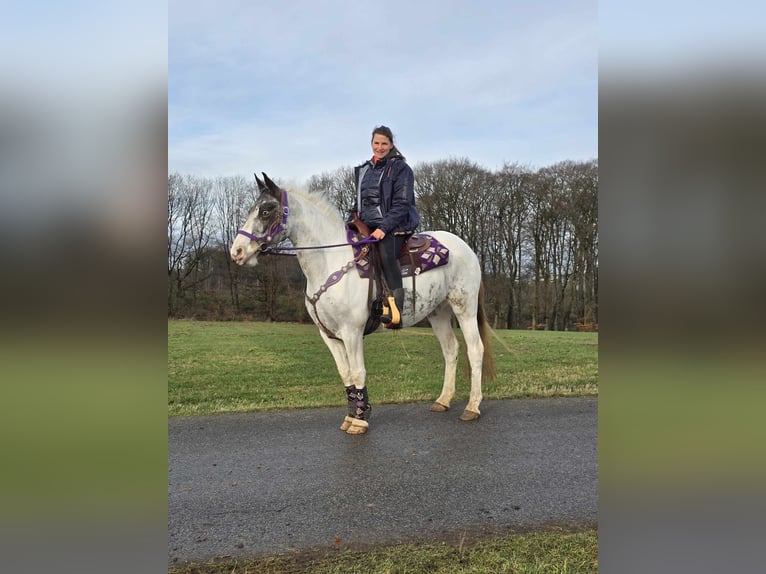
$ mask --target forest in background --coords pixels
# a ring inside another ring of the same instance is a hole
[[[598,160],[582,162],[564,161],[538,169],[507,163],[498,171],[490,171],[462,157],[414,165],[416,203],[422,219],[418,231],[442,229],[462,237],[479,257],[486,289],[485,307],[493,328],[561,330],[598,330]],[[304,305],[305,280],[295,258],[283,256],[261,256],[256,267],[239,268],[229,258],[229,249],[240,226],[244,223],[257,195],[256,181],[241,177],[206,178],[175,173],[168,174],[168,317],[213,320],[250,320],[311,322]],[[344,167],[309,178],[306,190],[323,196],[345,217],[355,195],[352,167]]]

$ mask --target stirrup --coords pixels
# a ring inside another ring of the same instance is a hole
[[[397,328],[401,323],[401,317],[393,296],[388,296],[383,305],[383,313],[381,316],[381,321],[386,328]]]

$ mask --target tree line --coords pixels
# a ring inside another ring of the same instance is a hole
[[[495,328],[563,330],[595,330],[598,323],[598,161],[565,161],[537,169],[507,163],[498,171],[490,171],[463,157],[414,165],[416,203],[421,216],[420,230],[447,230],[463,238],[477,254],[483,271],[489,320]],[[255,181],[240,177],[203,178],[175,173],[168,175],[168,317],[220,320],[244,319],[310,322],[304,303],[305,280],[294,257],[261,255],[255,268],[239,268],[230,260],[229,249],[238,229],[243,224],[258,194]],[[344,167],[309,178],[308,191],[322,195],[345,216],[355,197],[352,167]]]

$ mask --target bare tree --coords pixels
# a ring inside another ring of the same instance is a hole
[[[464,158],[415,165],[414,171],[416,200],[421,217],[421,228],[434,230],[441,229],[449,231],[463,238],[477,253],[482,261],[482,267],[486,264],[487,254],[482,245],[481,236],[485,226],[487,211],[493,208],[492,194],[494,186],[489,172]]]
[[[506,328],[519,328],[522,311],[522,293],[521,284],[524,238],[524,233],[527,226],[531,208],[530,206],[532,189],[532,172],[528,169],[515,164],[506,163],[496,175],[498,200],[497,217],[500,223],[498,227],[496,240],[498,244],[498,249],[505,263],[502,269],[508,276]]]
[[[535,295],[534,326],[544,321],[547,330],[558,330],[564,328],[562,307],[573,263],[574,236],[569,215],[571,190],[570,181],[571,162],[563,162],[539,170],[536,175],[535,191],[533,196],[534,210],[532,229],[534,243],[535,281]]]
[[[349,167],[341,167],[334,171],[330,172],[324,172],[318,176],[313,176],[309,179],[307,187],[309,192],[317,194],[323,197],[337,208],[338,212],[345,218],[354,203],[356,194],[354,180],[353,169]]]
[[[184,250],[185,237],[188,232],[188,222],[184,220],[182,193],[182,177],[177,174],[170,174],[168,178],[168,198],[167,221],[168,242],[167,249],[168,283],[168,315],[173,316],[176,311],[176,288],[175,278],[179,273]]]
[[[574,286],[572,294],[573,311],[578,321],[585,325],[593,325],[598,323],[598,161],[594,160],[575,165],[572,174],[572,208],[570,212],[576,242],[574,256]]]
[[[595,297],[597,290],[597,167],[595,162],[578,163],[566,161],[536,171],[531,197],[530,232],[533,250],[534,293],[532,312],[534,326],[544,324],[546,329],[561,330],[571,327],[573,310],[579,319],[587,312],[590,318],[595,314]]]
[[[216,238],[225,258],[228,288],[232,304],[236,313],[240,313],[240,294],[242,274],[239,267],[233,263],[228,254],[229,249],[237,234],[238,229],[246,219],[255,200],[255,193],[254,184],[250,184],[242,177],[217,178],[213,185],[214,193],[215,219],[216,225]]]
[[[169,281],[168,292],[169,314],[174,315],[178,310],[179,304],[190,291],[193,300],[196,296],[196,288],[205,277],[199,274],[200,264],[210,240],[209,224],[212,212],[209,189],[209,181],[190,177],[182,177],[177,174],[171,174],[168,179],[168,275]]]

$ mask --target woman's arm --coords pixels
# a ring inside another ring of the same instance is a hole
[[[410,206],[414,199],[414,178],[412,170],[408,164],[402,160],[396,162],[396,171],[393,178],[391,200],[390,205],[379,228],[388,233],[395,230],[406,221],[409,211]]]

